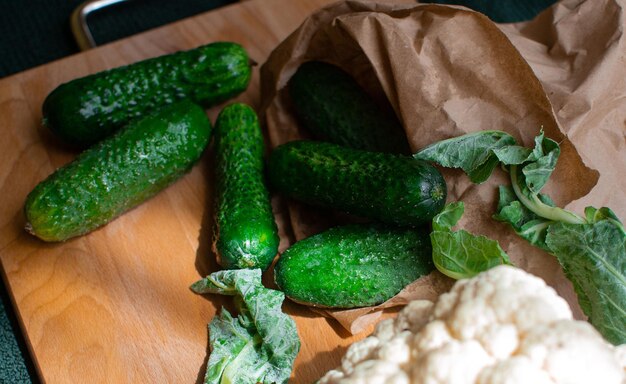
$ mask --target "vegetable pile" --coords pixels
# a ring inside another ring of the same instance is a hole
[[[434,143],[411,156],[397,117],[366,94],[347,73],[328,63],[312,62],[302,65],[287,86],[295,113],[310,136],[326,141],[298,140],[274,148],[266,164],[264,141],[258,118],[252,107],[236,102],[221,109],[215,129],[216,200],[213,249],[223,270],[213,273],[190,286],[195,293],[233,296],[237,316],[224,309],[209,324],[210,350],[204,383],[287,383],[300,346],[295,322],[280,309],[285,297],[310,306],[341,309],[378,305],[398,294],[403,288],[436,269],[459,282],[435,304],[413,302],[393,321],[382,322],[375,334],[352,346],[338,369],[328,373],[320,382],[441,383],[622,383],[624,363],[602,337],[615,345],[626,344],[626,230],[611,209],[587,207],[584,218],[557,206],[542,191],[554,169],[560,153],[559,144],[539,133],[534,148],[521,147],[511,135],[498,131],[484,131]],[[251,75],[250,61],[242,47],[232,43],[217,43],[194,50],[157,58],[83,78],[60,86],[44,102],[44,123],[70,145],[91,147],[36,187],[26,201],[27,231],[46,241],[62,241],[93,231],[172,184],[196,163],[210,143],[212,128],[200,106],[208,107],[245,91]],[[446,203],[447,186],[441,173],[432,163],[463,170],[475,184],[485,182],[499,165],[509,174],[511,185],[500,186],[496,220],[508,223],[519,236],[556,257],[574,286],[581,306],[591,324],[574,320],[566,302],[537,278],[511,266],[510,258],[495,240],[454,229],[464,212],[463,201]],[[350,224],[336,226],[292,244],[276,261],[274,273],[277,290],[264,287],[262,277],[278,255],[279,238],[265,179],[266,172],[272,191],[309,205],[344,214]]]

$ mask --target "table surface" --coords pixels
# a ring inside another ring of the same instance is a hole
[[[22,206],[27,193],[52,171],[75,157],[76,153],[63,148],[40,124],[42,101],[55,86],[72,79],[109,68],[219,40],[235,41],[243,45],[255,61],[263,63],[272,49],[301,23],[308,14],[330,1],[312,0],[293,2],[282,0],[252,0],[194,17],[0,80],[0,125],[5,132],[0,147],[0,193],[4,200],[0,210],[0,256],[5,280],[39,375],[45,382],[194,382],[202,377],[206,363],[208,344],[207,324],[219,308],[231,300],[220,297],[195,295],[187,288],[191,283],[217,268],[210,250],[212,185],[211,158],[207,156],[185,177],[154,198],[91,234],[60,244],[46,244],[25,233]],[[347,346],[359,337],[350,336],[337,325],[296,304],[286,302],[284,310],[296,320],[303,346],[295,364],[292,383],[311,382],[338,364]],[[259,106],[259,75],[257,66],[250,87],[238,100]],[[286,246],[289,235],[282,230],[282,247]],[[208,113],[213,120],[220,108],[212,108]],[[281,214],[277,211],[279,226],[285,228]]]

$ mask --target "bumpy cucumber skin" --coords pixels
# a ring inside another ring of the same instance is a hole
[[[72,162],[60,168],[34,188],[25,202],[26,230],[45,241],[61,241],[90,232],[151,197],[186,173],[200,157],[210,140],[211,126],[202,108],[188,101],[183,101],[165,107],[129,124],[126,128],[82,153]]]
[[[43,123],[64,142],[74,147],[86,147],[108,136],[131,120],[145,115],[147,112],[182,99],[188,99],[202,106],[207,107],[220,103],[246,90],[251,77],[250,60],[245,50],[238,44],[227,42],[217,42],[194,49],[154,58],[80,78],[61,85],[50,93],[43,104]]]
[[[227,269],[244,268],[259,268],[266,270],[278,252],[279,238],[268,191],[264,179],[264,141],[257,116],[252,108],[244,104],[236,103],[228,106],[223,109],[217,119],[215,131],[216,179],[216,205],[215,248],[219,263]]]
[[[297,116],[310,133],[317,139],[358,149],[383,152],[409,154],[410,150],[406,136],[401,124],[389,105],[383,108],[363,90],[351,76],[338,67],[327,63],[314,61],[302,64],[288,83],[289,94]]]
[[[434,270],[431,254],[431,247],[428,228],[413,228],[366,224],[355,224],[333,228],[295,243],[282,254],[275,267],[275,281],[286,296],[295,301],[314,306],[337,308],[348,308],[377,305],[391,298],[410,283]]]
[[[277,191],[288,197],[310,204],[339,210],[393,224],[408,225],[417,225],[429,222],[444,206],[447,192],[445,181],[440,172],[430,164],[407,156],[357,150],[329,143],[302,140],[289,142],[274,149],[269,157],[268,172],[270,183]]]

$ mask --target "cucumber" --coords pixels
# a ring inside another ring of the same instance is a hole
[[[216,216],[214,250],[221,265],[227,269],[242,268],[256,268],[267,269],[278,252],[279,236],[264,178],[264,142],[258,119],[253,109],[245,104],[237,103],[225,107],[218,116],[215,131],[216,181]]]
[[[410,148],[403,127],[389,104],[382,106],[366,93],[352,77],[337,66],[322,62],[313,61],[302,64],[288,83],[288,91],[297,116],[303,125],[314,138],[358,149],[394,153],[410,154]]]
[[[165,107],[131,123],[124,129],[80,154],[75,160],[59,169],[35,187],[27,197],[24,210],[27,221],[26,230],[44,241],[61,241],[90,232],[151,197],[186,173],[200,157],[210,140],[211,127],[203,109],[189,101],[182,101]]]
[[[407,285],[434,270],[431,253],[431,247],[428,228],[415,228],[386,226],[378,224],[353,224],[344,226],[335,227],[297,242],[283,252],[275,267],[275,282],[285,295],[294,301],[314,306],[337,308],[348,308],[377,305],[393,297]]]
[[[228,42],[218,42],[192,49],[150,59],[77,79],[59,86],[48,95],[43,104],[43,123],[63,141],[72,146],[84,148],[106,137],[126,124],[132,119],[144,116],[147,112],[182,99],[189,99],[202,106],[207,107],[220,103],[246,90],[251,77],[250,61],[246,52],[240,45]]]
[[[393,224],[408,225],[416,225],[429,222],[444,206],[447,192],[445,181],[439,171],[428,163],[408,156],[358,150],[324,142],[304,141],[289,142],[275,148],[268,159],[268,174],[271,185],[280,193],[291,198],[314,205],[341,210],[353,214]]]

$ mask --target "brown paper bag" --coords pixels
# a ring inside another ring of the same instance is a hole
[[[436,141],[482,130],[504,130],[529,147],[542,127],[547,136],[561,143],[561,155],[556,169],[544,191],[559,205],[581,210],[584,205],[609,205],[623,218],[626,208],[626,171],[624,131],[626,96],[622,5],[615,0],[601,0],[609,10],[597,6],[598,0],[578,1],[571,0],[557,5],[531,22],[498,26],[483,15],[461,7],[406,2],[378,3],[363,1],[344,1],[326,7],[315,13],[275,49],[261,69],[262,103],[272,146],[307,136],[295,120],[285,86],[300,64],[309,60],[322,60],[339,66],[351,74],[375,97],[388,99],[403,123],[411,146],[414,151]],[[492,219],[497,203],[497,185],[508,183],[508,177],[499,170],[483,185],[473,185],[461,171],[443,170],[448,187],[448,201],[463,200],[466,208],[460,227],[497,240],[516,265],[542,278],[569,301],[578,317],[582,317],[572,288],[554,257],[526,243],[507,226]],[[324,315],[334,317],[353,334],[365,329],[378,318],[370,312],[416,299],[432,299],[449,288],[451,281],[435,273],[412,284],[391,300],[378,307],[346,311],[323,311]],[[289,202],[289,217],[297,241],[335,224],[334,218],[296,203]],[[586,33],[601,40],[601,45],[583,39]],[[593,23],[612,12],[609,24]],[[581,11],[594,16],[587,20]],[[584,28],[576,22],[585,18]],[[590,192],[589,198],[576,201]],[[596,105],[599,95],[603,105]]]

